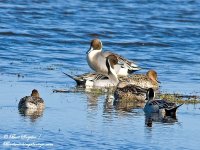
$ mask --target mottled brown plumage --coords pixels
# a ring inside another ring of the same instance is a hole
[[[21,99],[18,105],[18,108],[21,109],[44,109],[45,105],[44,106],[44,101],[41,97],[40,99],[39,92],[35,89],[33,90],[32,91],[31,96],[26,96]]]
[[[159,82],[157,78],[157,74],[156,71],[152,70],[150,70],[145,74],[147,75],[143,74],[133,74],[126,77],[119,77],[119,81],[122,82],[117,85],[121,87],[129,84],[138,86],[145,89],[152,88],[155,90],[157,90],[159,87]]]
[[[137,101],[144,102],[146,98],[146,90],[140,87],[133,85],[130,84],[122,87],[118,86],[115,91],[114,94],[115,100],[121,100],[125,99],[128,100],[132,100]]]
[[[141,74],[136,74],[130,75],[126,77],[119,77],[119,81],[120,81],[116,88],[114,96],[115,96],[115,99],[129,99],[136,100],[145,101],[146,97],[146,93],[147,89],[152,88],[156,90],[160,87],[159,86],[157,79],[157,74],[154,70],[150,70],[145,74],[147,75]]]

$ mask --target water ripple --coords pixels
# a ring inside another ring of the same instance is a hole
[[[163,149],[170,142],[171,149],[197,149],[198,142],[187,137],[193,137],[199,140],[199,135],[193,135],[194,132],[198,132],[199,123],[194,121],[200,116],[198,110],[194,113],[188,112],[186,108],[182,109],[178,119],[181,125],[178,123],[171,124],[155,123],[155,127],[149,129],[144,126],[145,119],[143,113],[132,110],[128,112],[124,110],[117,110],[113,107],[106,109],[102,97],[94,99],[90,102],[83,93],[74,95],[70,94],[60,95],[56,95],[52,94],[52,87],[58,88],[73,87],[75,83],[63,75],[61,71],[79,73],[84,73],[91,70],[87,64],[85,54],[90,46],[90,41],[94,38],[100,38],[103,43],[103,49],[115,52],[134,61],[143,68],[139,73],[145,73],[149,69],[155,69],[162,84],[161,90],[171,92],[177,92],[189,94],[195,92],[199,93],[200,85],[200,53],[199,49],[200,45],[200,8],[200,1],[190,0],[159,0],[155,1],[143,0],[117,0],[102,0],[98,1],[92,0],[87,1],[61,0],[52,1],[46,0],[0,0],[0,16],[1,20],[0,27],[0,70],[1,98],[8,101],[2,101],[1,106],[11,106],[12,100],[18,99],[25,93],[33,88],[42,87],[42,93],[47,100],[47,106],[58,107],[57,111],[49,111],[37,122],[29,124],[26,118],[20,120],[11,109],[8,110],[0,109],[1,118],[6,118],[1,124],[2,129],[1,133],[11,133],[10,130],[21,133],[25,131],[29,133],[37,132],[41,132],[45,135],[43,142],[55,142],[56,146],[62,146],[66,149],[80,147],[84,149],[90,147],[94,149]],[[13,126],[13,122],[17,122],[17,128]],[[189,141],[183,144],[184,137]],[[58,125],[62,129],[58,132]],[[169,141],[171,136],[173,141]],[[182,143],[182,145],[177,145],[177,143]],[[193,127],[191,123],[195,122]],[[5,125],[8,124],[10,129]]]

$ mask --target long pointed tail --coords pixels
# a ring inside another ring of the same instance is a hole
[[[75,77],[64,72],[61,72],[72,79],[76,81],[76,77]]]
[[[184,104],[181,104],[176,107],[177,108],[183,105]]]
[[[64,72],[62,73],[64,74],[75,81],[76,81],[77,85],[80,86],[85,86],[85,83],[86,81],[82,79],[77,77],[78,76],[73,76],[68,74]]]
[[[183,105],[184,104],[181,104],[177,106],[172,108],[166,109],[165,110],[167,116],[176,116],[176,112],[179,107]]]

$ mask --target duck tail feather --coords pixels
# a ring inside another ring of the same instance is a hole
[[[86,81],[82,79],[77,77],[78,76],[73,76],[68,74],[64,72],[62,73],[64,74],[75,81],[76,81],[77,85],[80,86],[84,85]]]
[[[70,78],[76,81],[77,79],[77,77],[75,76],[70,75],[64,72],[62,73],[64,74]]]
[[[180,104],[180,105],[167,109],[165,109],[166,115],[169,116],[176,116],[176,112],[179,107],[183,105],[184,104]]]
[[[183,103],[179,105],[178,104],[177,108],[183,105],[185,103]]]

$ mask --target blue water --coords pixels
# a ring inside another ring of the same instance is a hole
[[[176,120],[166,123],[162,121],[154,121],[152,128],[145,126],[145,117],[142,109],[118,109],[106,101],[106,95],[95,96],[87,93],[53,93],[53,89],[63,89],[76,86],[75,82],[64,76],[61,71],[75,74],[79,74],[91,71],[85,59],[85,53],[89,48],[92,38],[100,38],[103,43],[103,49],[112,51],[137,62],[137,64],[144,69],[137,73],[144,73],[149,69],[155,69],[158,73],[158,77],[161,82],[161,91],[171,93],[191,94],[200,95],[200,1],[190,0],[159,0],[155,1],[141,0],[108,1],[104,0],[96,1],[70,1],[58,0],[54,1],[24,0],[0,0],[0,112],[1,122],[0,139],[1,149],[26,149],[26,146],[5,146],[5,142],[32,143],[53,144],[53,146],[44,145],[41,149],[164,149],[199,149],[200,145],[199,140],[200,105],[184,105],[179,109]],[[17,105],[21,97],[29,94],[33,88],[38,89],[46,103],[46,108],[40,117],[23,116],[18,112]],[[22,138],[13,139],[5,137],[13,135],[21,136],[25,135],[36,137],[28,141]],[[40,148],[36,146],[30,148]]]

